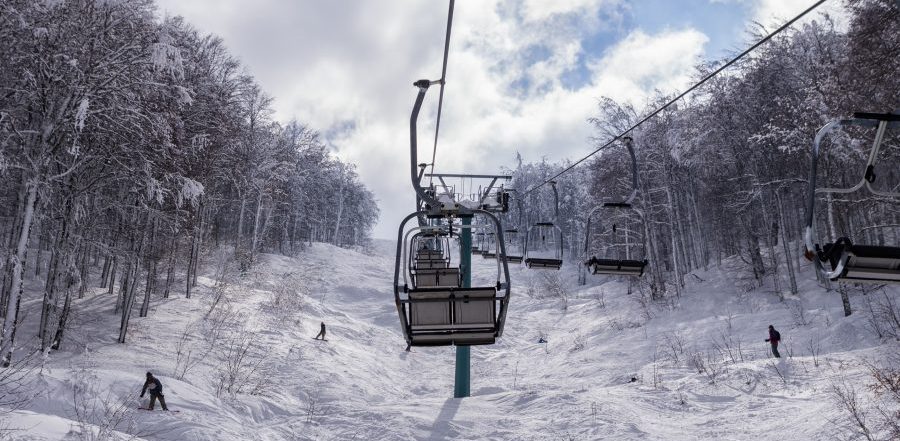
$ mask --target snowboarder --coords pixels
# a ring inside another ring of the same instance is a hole
[[[146,379],[140,396],[142,399],[149,388],[150,402],[147,410],[153,410],[156,400],[158,399],[163,410],[168,411],[162,391],[163,389],[161,383],[157,378],[153,376],[151,372],[146,372]]]
[[[321,321],[321,326],[319,334],[314,338],[318,340],[321,336],[321,340],[326,340],[325,336],[326,334],[326,326],[323,321],[322,323]]]
[[[768,329],[769,333],[769,337],[764,341],[770,342],[773,355],[777,358],[781,358],[777,347],[781,337],[779,332],[775,329],[773,325],[769,325]]]

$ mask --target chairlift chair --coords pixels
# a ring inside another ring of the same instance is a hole
[[[506,253],[504,257],[507,262],[510,263],[521,264],[524,258],[524,247],[518,229],[507,229],[503,232],[506,239]]]
[[[591,243],[591,229],[592,215],[599,210],[626,210],[639,215],[638,211],[633,208],[630,203],[605,203],[600,206],[596,207],[588,213],[586,225],[585,256],[592,255],[584,264],[588,266],[592,274],[599,275],[613,275],[642,276],[648,263],[647,259],[633,259],[634,255],[644,256],[645,248],[642,231],[633,242],[619,243],[612,243],[608,240],[605,244],[615,251],[613,259],[609,255],[598,258],[595,253],[590,253]],[[602,232],[609,236],[615,235],[624,229],[614,222],[608,229],[604,224]],[[621,252],[624,248],[625,258],[621,258]],[[626,224],[624,228],[629,228]]]
[[[404,234],[407,222],[421,214],[413,213],[406,217],[401,224],[398,239],[398,257],[396,261],[394,278],[395,300],[405,339],[411,346],[485,345],[494,343],[502,334],[510,294],[508,269],[505,261],[498,259],[497,281],[492,285],[473,287],[462,287],[459,281],[459,268],[412,269],[403,265],[411,260],[402,258],[404,250],[410,249],[409,243],[421,227],[414,227]],[[495,224],[496,230],[501,232],[499,222],[491,213],[481,210],[474,210],[477,214],[489,217]],[[473,228],[469,225],[453,225],[453,229]],[[505,251],[501,244],[501,252]]]
[[[552,222],[540,222],[530,227],[529,227],[526,240],[524,262],[528,268],[545,269],[553,269],[557,270],[561,269],[563,252],[562,233],[560,228]]]
[[[526,236],[524,262],[528,268],[547,269],[559,270],[562,266],[563,250],[562,230],[553,222],[538,222],[528,228]],[[555,181],[549,181],[554,195],[554,221],[559,219],[559,210],[558,193]]]
[[[841,237],[821,246],[815,238],[815,203],[817,194],[849,194],[864,189],[875,196],[896,201],[900,198],[900,193],[875,189],[872,185],[876,179],[875,168],[887,128],[893,129],[900,128],[900,110],[893,113],[855,113],[852,118],[831,121],[819,130],[814,138],[808,188],[807,220],[804,236],[805,256],[814,262],[816,268],[827,279],[839,282],[873,282],[877,283],[900,282],[900,248],[896,244],[888,245],[867,245],[852,241],[849,237]],[[830,133],[841,126],[862,126],[876,129],[875,138],[861,180],[851,188],[816,188],[817,166],[821,141]]]
[[[640,239],[633,242],[628,241],[628,219],[635,219],[643,226],[644,219],[642,213],[633,207],[632,203],[636,197],[638,189],[638,176],[636,155],[634,151],[632,137],[622,137],[631,158],[632,184],[632,190],[630,194],[625,200],[604,203],[594,208],[588,213],[586,223],[586,235],[584,249],[585,258],[592,256],[583,263],[596,275],[613,275],[642,276],[649,261],[642,258],[637,259],[633,258],[635,254],[644,257],[645,249],[643,229],[636,236]],[[605,245],[615,251],[614,259],[607,255],[600,258],[590,252],[592,243],[591,238],[592,231],[591,226],[592,217],[599,209],[611,215],[603,217],[606,221],[601,225],[602,231],[608,236]],[[612,212],[625,218],[625,243],[613,243],[616,236],[621,230],[615,222],[607,222],[613,216]],[[620,252],[624,249],[625,259],[623,259]],[[611,224],[609,228],[605,228],[607,224]]]
[[[497,259],[497,246],[495,237],[494,233],[486,233],[485,238],[485,247],[481,252],[483,259]]]
[[[505,254],[503,235],[499,220],[489,211],[464,206],[447,194],[446,185],[444,197],[427,194],[420,182],[424,174],[417,171],[417,139],[416,122],[428,88],[443,81],[419,80],[413,84],[419,89],[410,119],[410,135],[411,181],[417,197],[422,201],[417,211],[408,215],[401,222],[398,230],[397,251],[393,278],[395,302],[404,338],[410,346],[441,346],[456,345],[460,346],[493,344],[503,333],[511,290],[509,272],[505,260],[497,259],[497,278],[493,284],[474,287],[446,286],[438,274],[435,286],[426,286],[433,280],[422,278],[418,284],[410,282],[409,277],[412,272],[407,266],[412,262],[418,262],[405,256],[412,236],[420,231],[437,227],[418,225],[407,230],[407,224],[413,219],[425,218],[439,224],[437,228],[451,236],[460,229],[472,227],[471,223],[454,223],[459,219],[481,220],[483,224],[492,226],[496,235],[501,254]]]

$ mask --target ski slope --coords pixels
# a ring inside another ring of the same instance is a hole
[[[568,298],[548,297],[541,274],[516,265],[512,270],[514,288],[505,334],[497,345],[472,348],[472,397],[453,399],[454,348],[417,348],[405,353],[392,292],[394,243],[378,242],[371,255],[315,243],[297,258],[264,254],[249,275],[226,274],[227,288],[214,290],[219,269],[213,254],[193,298],[155,299],[149,317],[134,319],[127,345],[115,343],[117,316],[112,314],[114,299],[97,289],[82,300],[66,347],[45,357],[29,388],[34,398],[3,418],[14,440],[114,439],[179,440],[673,440],[716,439],[740,440],[829,439],[846,429],[847,419],[832,399],[831,384],[842,381],[856,388],[866,404],[869,375],[861,360],[877,360],[899,344],[879,341],[869,329],[856,298],[854,315],[844,319],[838,294],[821,292],[809,279],[802,282],[802,307],[807,324],[801,324],[786,303],[762,290],[739,294],[734,281],[720,269],[694,273],[682,297],[662,306],[642,307],[624,283],[597,276],[579,288],[571,264],[560,273]],[[216,333],[253,339],[244,361],[258,368],[241,393],[215,392],[221,379],[224,349],[244,341],[222,337],[212,344],[209,336]],[[168,406],[179,413],[136,411],[148,398],[138,399],[145,371],[152,371],[162,381]],[[767,325],[774,324],[783,337],[781,360],[769,357]],[[496,262],[473,256],[475,280],[490,281]],[[180,339],[182,355],[190,348],[198,361],[180,380],[176,374]],[[289,307],[272,305],[273,291],[303,292],[302,301]],[[737,361],[726,361],[714,347],[728,340]],[[692,353],[701,353],[707,369],[702,374],[689,360]],[[327,342],[313,340],[323,320],[328,327]]]

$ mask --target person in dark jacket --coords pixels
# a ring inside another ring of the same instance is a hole
[[[768,329],[769,331],[769,337],[764,341],[770,342],[773,355],[777,358],[780,358],[780,355],[778,351],[778,344],[781,338],[779,332],[775,329],[773,325],[769,325]]]
[[[151,372],[146,372],[146,379],[140,397],[143,398],[146,392],[149,390],[150,396],[150,402],[148,408],[149,410],[153,410],[156,400],[158,399],[163,410],[168,411],[162,391],[163,389],[161,383],[157,378],[153,376]]]
[[[326,334],[326,327],[324,323],[325,322],[321,322],[320,333],[314,338],[318,340],[321,336],[321,340],[326,340],[325,336]]]

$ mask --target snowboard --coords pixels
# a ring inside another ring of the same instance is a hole
[[[327,342],[329,340],[325,339],[321,339],[313,338],[315,340],[319,340]]]
[[[150,409],[146,407],[137,407],[138,410],[151,411],[157,411],[157,409]],[[169,412],[178,413],[181,411],[179,410],[169,410],[167,411],[161,411],[164,412]]]

